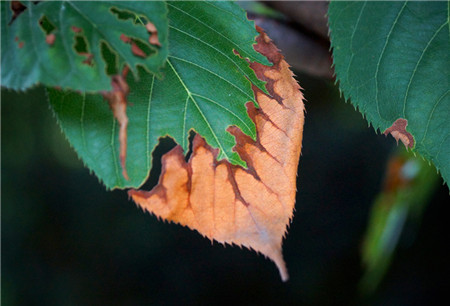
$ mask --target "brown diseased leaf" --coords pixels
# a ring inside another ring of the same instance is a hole
[[[282,254],[282,240],[293,214],[296,191],[296,176],[301,147],[304,117],[303,95],[286,62],[275,46],[261,29],[257,28],[260,33],[255,49],[269,59],[274,64],[270,67],[251,62],[251,67],[260,79],[267,82],[266,86],[271,96],[265,94],[254,86],[253,89],[260,108],[256,108],[250,101],[246,104],[249,115],[255,124],[258,138],[254,141],[237,127],[229,127],[228,131],[235,136],[236,142],[234,149],[248,165],[248,169],[233,165],[224,160],[217,161],[218,151],[210,147],[201,136],[196,135],[193,141],[193,151],[189,162],[185,162],[182,149],[179,145],[162,157],[162,172],[157,185],[152,191],[130,190],[129,194],[137,204],[146,210],[166,220],[176,222],[196,230],[204,236],[222,243],[234,244],[252,249],[265,255],[275,262],[284,281],[288,280],[288,274]]]
[[[117,75],[112,76],[111,84],[113,88],[112,91],[102,93],[103,97],[108,100],[110,106],[113,112],[114,117],[116,118],[118,122],[120,127],[119,132],[119,137],[120,149],[119,156],[121,164],[123,177],[127,180],[130,180],[126,169],[127,135],[128,118],[126,113],[127,103],[127,96],[129,92],[129,87],[125,80],[129,70],[129,66],[125,66],[122,73]]]

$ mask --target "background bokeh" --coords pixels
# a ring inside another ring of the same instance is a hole
[[[275,265],[262,256],[248,250],[212,243],[195,232],[177,225],[162,222],[138,208],[128,199],[125,191],[107,191],[80,161],[61,133],[46,100],[45,91],[41,86],[22,94],[1,89],[1,238],[2,305],[176,305],[247,304],[252,305],[331,304],[414,305],[429,304],[448,295],[450,265],[446,249],[449,239],[448,217],[449,213],[448,188],[441,183],[426,209],[421,223],[407,223],[391,267],[377,291],[370,296],[361,296],[357,287],[363,273],[360,256],[361,244],[374,198],[381,189],[386,162],[396,147],[394,139],[375,133],[352,106],[340,99],[337,87],[331,82],[299,74],[298,78],[304,90],[307,111],[303,147],[298,176],[298,189],[295,215],[284,243],[284,254],[292,279],[282,284]],[[157,181],[157,170],[153,170],[151,181],[146,184],[148,188]],[[157,149],[156,156],[171,145],[169,141]]]

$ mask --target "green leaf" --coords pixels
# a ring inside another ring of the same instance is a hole
[[[18,90],[24,90],[38,83],[69,89],[92,92],[111,89],[111,80],[106,70],[116,72],[127,64],[137,77],[137,65],[141,66],[151,72],[157,73],[165,62],[168,52],[168,25],[166,4],[162,1],[146,2],[137,1],[129,2],[112,1],[94,2],[70,1],[48,1],[36,3],[24,2],[26,9],[13,20],[13,12],[10,7],[10,2],[1,1],[2,22],[1,61],[2,70],[1,75],[3,86]],[[150,21],[156,26],[161,48],[148,43],[150,35],[145,26],[130,19],[119,18],[120,14],[134,15]],[[123,42],[121,35],[133,38],[141,44],[145,44],[150,54],[144,58],[133,54],[131,44]],[[114,54],[115,60],[116,67],[108,67],[106,54]],[[46,34],[54,34],[54,43],[50,44],[46,42]],[[91,61],[87,56],[79,53],[92,54]]]
[[[362,246],[362,259],[365,270],[359,286],[363,294],[372,294],[379,284],[388,270],[406,223],[410,223],[409,226],[418,226],[421,220],[426,207],[437,186],[439,186],[440,178],[434,168],[420,158],[414,157],[411,153],[399,150],[390,158],[385,176],[384,188],[377,196],[371,209],[368,225]]]
[[[357,2],[331,2],[329,9],[329,21],[334,62],[337,79],[344,94],[363,114],[372,125],[383,132],[390,127],[399,118],[407,119],[406,131],[414,137],[413,150],[434,163],[448,184],[450,177],[450,107],[449,84],[450,63],[449,54],[449,2],[405,2]]]
[[[245,133],[255,138],[255,126],[246,113],[245,103],[249,101],[255,102],[251,83],[265,90],[263,82],[257,79],[245,58],[270,65],[267,59],[253,49],[257,33],[252,22],[247,19],[244,11],[235,4],[228,2],[169,2],[169,55],[161,80],[139,68],[140,80],[136,81],[130,77],[126,78],[130,89],[127,112],[129,118],[128,137],[127,170],[131,181],[125,181],[120,173],[120,163],[118,157],[118,127],[107,105],[99,95],[84,95],[56,90],[49,90],[50,101],[64,132],[79,155],[104,183],[109,188],[139,187],[148,177],[152,162],[152,152],[160,137],[171,136],[187,153],[189,144],[188,137],[191,129],[204,136],[209,144],[221,150],[218,159],[226,158],[235,164],[246,165],[232,149],[236,141],[226,130],[227,126],[236,125]],[[240,56],[234,55],[233,50],[239,52]]]

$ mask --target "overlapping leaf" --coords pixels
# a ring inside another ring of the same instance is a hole
[[[205,137],[208,143],[219,150],[218,159],[226,158],[234,164],[246,165],[232,149],[236,140],[225,130],[232,125],[237,126],[245,133],[255,139],[256,135],[254,124],[246,113],[245,103],[254,99],[251,83],[263,89],[263,82],[258,80],[245,59],[270,65],[267,59],[253,49],[254,39],[257,34],[252,23],[246,17],[245,12],[234,3],[226,2],[205,2],[168,2],[169,16],[169,36],[170,54],[160,79],[140,69],[140,79],[137,83],[130,75],[127,79],[130,90],[127,112],[129,119],[127,168],[130,181],[125,181],[120,174],[120,164],[118,157],[117,125],[101,97],[87,94],[83,95],[55,90],[50,90],[50,100],[64,132],[80,156],[104,183],[109,188],[138,187],[147,179],[152,162],[151,153],[158,142],[158,138],[168,135],[176,140],[187,153],[189,131],[194,130]]]
[[[159,1],[146,2],[114,1],[91,2],[75,1],[64,1],[22,2],[27,8],[13,19],[14,12],[10,7],[10,2],[1,1],[2,25],[2,62],[2,85],[17,90],[23,90],[38,83],[50,86],[93,92],[111,89],[111,80],[106,70],[105,52],[115,53],[117,66],[121,69],[125,63],[137,74],[137,64],[149,71],[157,73],[166,60],[168,52],[167,36],[168,32],[167,10],[165,2]],[[152,34],[141,24],[137,24],[131,19],[119,19],[119,12],[128,12],[150,22],[156,27],[160,45],[153,45],[148,41]],[[150,54],[146,57],[138,56],[132,49],[132,45],[124,41],[124,37],[130,37],[146,45]],[[75,47],[80,38],[88,49],[78,53]]]
[[[337,1],[330,4],[329,19],[335,69],[342,91],[376,129],[389,132],[395,137],[404,141],[406,145],[433,162],[448,183],[450,179],[450,108],[449,81],[450,70],[449,45],[449,2],[418,2],[414,1],[388,2],[343,2]]]

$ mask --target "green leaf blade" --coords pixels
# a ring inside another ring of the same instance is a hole
[[[384,131],[398,119],[403,118],[408,121],[407,131],[414,137],[414,150],[434,163],[447,183],[450,178],[450,127],[449,123],[450,113],[449,80],[450,67],[449,52],[449,2],[331,2],[329,10],[329,18],[335,70],[343,92],[377,130]]]

